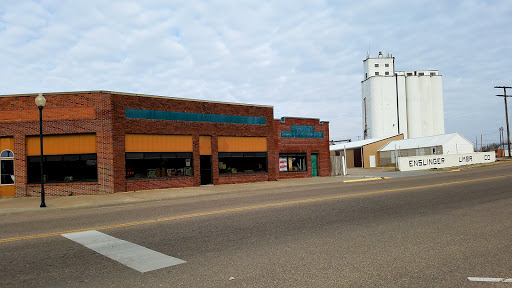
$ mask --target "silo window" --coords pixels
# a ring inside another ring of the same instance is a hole
[[[431,76],[435,76],[436,75],[435,72],[431,72],[430,75]]]
[[[378,76],[379,74],[379,72],[375,72],[375,75]]]
[[[379,67],[379,64],[375,64],[375,67]]]
[[[385,67],[389,67],[389,64],[385,64]]]
[[[385,75],[389,75],[389,72],[385,72]]]
[[[418,76],[424,76],[424,73],[422,72],[417,73],[420,75]]]
[[[409,72],[408,71],[407,76],[413,76],[413,73]]]

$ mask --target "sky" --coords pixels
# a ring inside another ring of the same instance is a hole
[[[458,132],[472,142],[482,139],[484,145],[499,141],[499,128],[504,127],[506,137],[504,98],[494,96],[504,93],[493,86],[512,86],[512,6],[509,0],[486,1],[480,0],[445,1],[401,0],[348,1],[296,0],[185,1],[153,0],[142,1],[52,0],[31,1],[17,0],[0,0],[0,95],[29,93],[102,90],[195,99],[274,106],[274,118],[278,119],[284,116],[315,118],[330,122],[330,140],[362,139],[361,82],[364,76],[363,61],[368,53],[375,58],[380,51],[394,55],[396,70],[438,70],[443,77],[444,108],[446,133]]]

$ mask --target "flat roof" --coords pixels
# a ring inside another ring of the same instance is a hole
[[[184,101],[203,102],[210,103],[223,104],[243,106],[253,106],[260,107],[273,108],[273,106],[267,105],[252,104],[238,103],[217,101],[207,100],[194,99],[182,98],[167,96],[162,96],[142,94],[122,92],[111,91],[105,90],[93,90],[91,91],[79,91],[57,92],[44,92],[43,95],[48,94],[55,95],[64,94],[93,93],[103,93],[123,95],[129,96],[144,97],[152,98],[169,99]],[[15,97],[32,96],[36,96],[40,93],[29,93],[27,94],[18,94],[4,95],[0,95],[0,97]]]

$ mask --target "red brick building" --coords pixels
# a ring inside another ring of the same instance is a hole
[[[49,93],[43,95],[47,100],[43,113],[45,193],[51,195],[99,194],[163,188],[276,180],[286,178],[330,176],[329,139],[329,124],[315,119],[287,118],[273,120],[273,107],[269,106],[238,104],[102,91]],[[0,196],[34,196],[40,194],[40,169],[39,112],[34,102],[36,94],[0,96]]]
[[[278,179],[314,177],[317,176],[330,176],[329,131],[328,122],[321,122],[317,119],[312,119],[284,117],[280,120],[274,120],[274,145],[278,151]]]

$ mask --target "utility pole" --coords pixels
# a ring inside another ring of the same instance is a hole
[[[483,137],[481,133],[481,140],[480,144],[481,148],[480,146],[480,152],[483,152],[483,146],[482,148],[483,142]]]
[[[504,86],[496,86],[493,88],[499,89],[503,89],[504,93],[503,95],[496,95],[496,96],[504,98],[505,106],[506,121],[507,129],[507,135],[508,153],[508,157],[512,157],[511,151],[510,134],[508,116],[507,97],[511,97],[512,96],[507,96],[506,91],[506,89],[512,89],[512,87]]]

